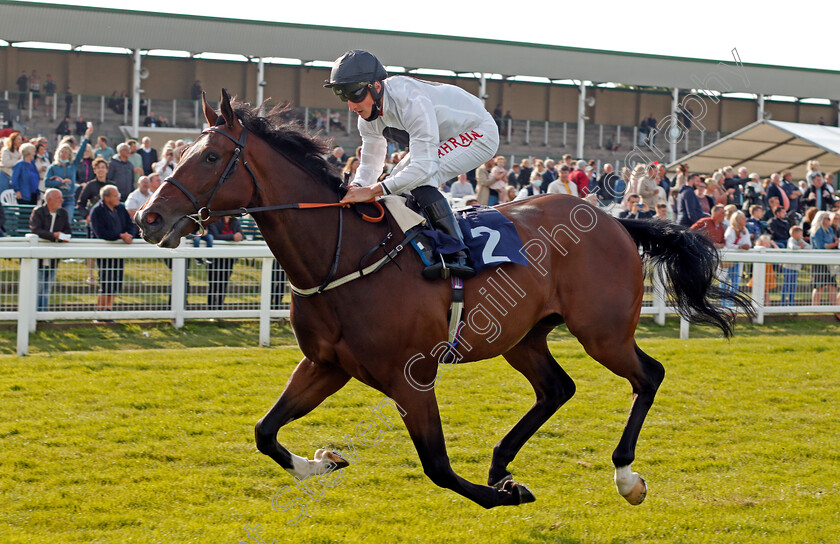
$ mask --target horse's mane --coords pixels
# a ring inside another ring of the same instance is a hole
[[[307,135],[297,121],[285,121],[283,117],[287,108],[280,105],[275,106],[263,116],[260,115],[260,107],[233,101],[231,105],[236,115],[248,131],[262,138],[274,149],[315,177],[325,183],[341,196],[347,191],[342,185],[342,180],[334,172],[333,168],[323,156],[329,149],[327,140]]]

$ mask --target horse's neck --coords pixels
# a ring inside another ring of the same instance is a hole
[[[295,209],[265,212],[255,215],[255,219],[270,249],[294,286],[302,288],[316,287],[323,283],[331,269],[338,244],[339,228],[339,213],[343,214],[341,250],[339,266],[335,279],[355,268],[360,258],[384,236],[383,229],[362,221],[352,209],[331,207],[318,209]],[[308,180],[311,185],[297,200],[302,203],[321,203],[336,202],[338,198],[335,192],[315,180]],[[266,195],[263,205],[286,204]]]

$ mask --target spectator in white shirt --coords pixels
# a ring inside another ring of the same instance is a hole
[[[133,218],[135,213],[152,195],[150,178],[146,176],[141,176],[137,182],[137,188],[128,195],[125,204],[127,211],[130,217]]]
[[[550,194],[568,194],[574,196],[579,196],[577,185],[573,182],[570,181],[570,168],[565,164],[559,168],[559,178],[548,185],[547,192]]]

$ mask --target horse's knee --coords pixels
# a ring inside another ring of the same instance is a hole
[[[274,446],[276,442],[276,430],[270,429],[266,422],[261,418],[255,425],[255,440],[257,448],[261,453],[268,455],[274,450]]]
[[[636,346],[635,350],[637,354],[641,368],[642,379],[640,381],[642,391],[651,394],[655,394],[664,379],[665,373],[664,366],[658,361],[649,356]]]
[[[573,380],[566,373],[561,371],[561,373],[548,382],[542,391],[537,392],[537,403],[543,405],[548,409],[552,411],[552,413],[574,396],[576,390],[576,386]]]
[[[423,463],[424,474],[436,485],[443,488],[453,488],[456,481],[456,476],[448,461],[430,461],[432,462]]]

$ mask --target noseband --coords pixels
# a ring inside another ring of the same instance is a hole
[[[193,195],[191,191],[172,176],[168,176],[164,181],[170,183],[179,189],[193,203],[197,213],[185,216],[197,223],[200,237],[204,235],[206,231],[204,223],[214,216],[233,215],[243,215],[250,211],[245,208],[234,210],[211,211],[210,206],[214,198],[224,182],[232,175],[241,158],[242,162],[252,179],[255,186],[259,191],[263,191],[259,184],[253,171],[242,155],[247,141],[247,130],[243,124],[241,135],[239,140],[225,132],[213,127],[203,131],[201,135],[213,133],[221,134],[235,144],[236,148],[226,167],[214,188],[197,198]],[[210,195],[205,206],[201,206],[200,202]]]

